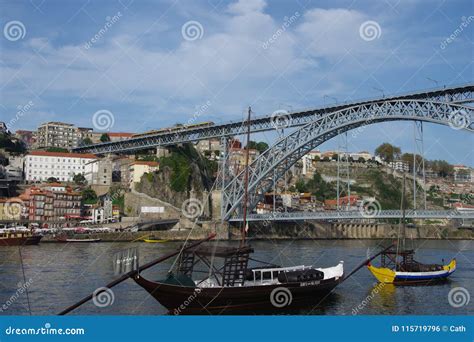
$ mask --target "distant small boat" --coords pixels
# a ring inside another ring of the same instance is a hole
[[[92,239],[85,238],[83,239],[62,238],[58,238],[57,240],[58,242],[69,243],[93,243],[100,242],[101,240],[100,238]]]
[[[168,241],[169,240],[163,239],[158,239],[150,238],[146,239],[147,238],[143,239],[144,242],[151,243],[164,243]]]

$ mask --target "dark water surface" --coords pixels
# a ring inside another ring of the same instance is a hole
[[[417,252],[417,259],[422,262],[436,263],[456,257],[458,262],[458,268],[447,283],[434,286],[417,286],[395,287],[391,285],[378,286],[377,291],[371,291],[376,287],[375,278],[364,268],[342,284],[318,307],[297,312],[303,314],[351,315],[356,307],[364,302],[358,314],[422,315],[441,314],[459,315],[474,314],[474,298],[468,304],[456,309],[448,303],[448,293],[452,288],[463,287],[474,296],[474,241],[418,241],[414,247],[421,247]],[[43,243],[38,246],[24,246],[22,250],[26,279],[33,279],[29,288],[29,298],[33,315],[53,315],[114,279],[112,261],[115,253],[131,247],[139,247],[141,264],[174,250],[180,243],[149,244],[139,242],[127,243],[58,244],[54,243]],[[255,258],[286,266],[303,264],[324,267],[335,265],[344,259],[346,274],[367,257],[367,253],[373,253],[376,249],[377,241],[364,240],[326,241],[266,241],[251,242],[255,250]],[[101,309],[90,302],[75,310],[72,314],[93,315],[154,315],[165,314],[166,310],[131,279],[113,288],[114,303]],[[1,278],[0,285],[0,307],[2,315],[28,315],[27,294],[18,292],[18,287],[23,280],[18,247],[0,247]],[[170,260],[142,273],[151,279],[162,279],[174,261]],[[366,300],[372,293],[374,297]]]

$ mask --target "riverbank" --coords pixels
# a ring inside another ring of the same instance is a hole
[[[303,223],[276,223],[268,224],[262,223],[250,225],[249,229],[248,238],[255,240],[285,240],[289,239],[296,240],[375,240],[395,238],[400,235],[398,225],[370,223],[371,224],[335,223],[305,222]],[[127,242],[138,241],[151,236],[156,239],[172,241],[198,240],[203,239],[213,233],[217,234],[216,239],[225,240],[240,240],[240,228],[233,226],[223,226],[216,222],[209,222],[193,229],[180,229],[132,232],[128,231],[105,233],[99,233],[87,234],[88,238],[100,239],[104,242]],[[474,229],[460,229],[456,227],[452,227],[437,225],[421,225],[406,229],[407,238],[413,239],[442,240],[474,240]],[[43,238],[42,242],[57,242],[53,236],[48,235]],[[74,238],[80,238],[82,234],[76,234]]]

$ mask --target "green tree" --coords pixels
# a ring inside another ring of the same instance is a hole
[[[74,183],[78,185],[83,185],[87,184],[87,181],[82,173],[77,173],[79,174],[74,174],[73,179]]]
[[[446,177],[453,174],[454,170],[453,166],[449,164],[449,163],[443,160],[432,160],[434,161],[429,161],[427,164],[428,168],[430,168],[435,172],[441,177]]]
[[[6,152],[9,152],[15,154],[22,154],[26,152],[26,147],[24,143],[23,142],[11,137],[11,133],[0,133],[0,149],[5,149]]]
[[[86,146],[91,145],[93,144],[92,140],[88,137],[85,138],[81,141],[80,146]]]
[[[268,144],[264,142],[261,142],[249,141],[248,145],[250,149],[254,149],[261,153],[268,149]]]
[[[97,203],[98,198],[96,192],[92,189],[90,187],[85,189],[84,189],[81,194],[82,194],[82,198],[83,202],[89,204],[93,204]]]
[[[308,191],[308,188],[303,179],[299,179],[296,183],[295,186],[296,190],[301,193],[303,193]]]
[[[262,153],[269,148],[269,145],[267,143],[263,142],[258,142],[257,145],[256,149],[260,152],[258,153]]]
[[[110,137],[107,133],[103,133],[100,138],[100,141],[103,142],[108,142],[110,141]]]
[[[308,191],[315,195],[318,200],[323,201],[326,199],[334,198],[336,195],[336,190],[334,186],[330,183],[325,182],[322,177],[320,173],[315,172],[312,179],[307,182],[306,186]]]
[[[375,155],[378,156],[384,161],[388,163],[400,158],[401,153],[401,149],[399,147],[391,145],[390,143],[384,143],[377,147],[375,151]]]
[[[401,159],[407,163],[408,163],[410,170],[413,170],[414,164],[413,166],[413,161],[414,155],[411,153],[404,153],[401,157]],[[419,155],[417,154],[415,158],[416,158],[416,164],[420,166],[423,161],[423,158]]]

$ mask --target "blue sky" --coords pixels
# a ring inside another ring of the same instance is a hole
[[[140,132],[191,120],[222,122],[242,119],[246,107],[250,104],[257,115],[269,114],[279,109],[297,109],[399,92],[473,82],[474,20],[450,44],[441,45],[465,20],[474,14],[472,1],[397,0],[363,1],[273,1],[255,0],[225,1],[146,1],[130,0],[78,1],[42,0],[10,1],[0,0],[0,23],[2,28],[12,21],[19,21],[24,27],[19,40],[3,33],[0,39],[0,120],[9,122],[28,103],[32,104],[14,124],[13,129],[33,129],[45,121],[66,121],[80,126],[93,127],[93,114],[101,109],[113,113],[114,123],[110,131]],[[425,157],[474,166],[474,137],[470,133],[425,123]],[[402,147],[404,151],[413,151],[413,126],[409,121],[372,125],[350,140],[351,150],[373,150],[380,143],[386,141]],[[374,40],[363,40],[359,33],[360,25],[373,20],[380,28]],[[268,133],[254,138],[271,142],[275,135]],[[337,141],[328,141],[320,149],[333,149]],[[269,39],[286,23],[285,29],[274,41]],[[191,24],[190,32],[182,30]]]

